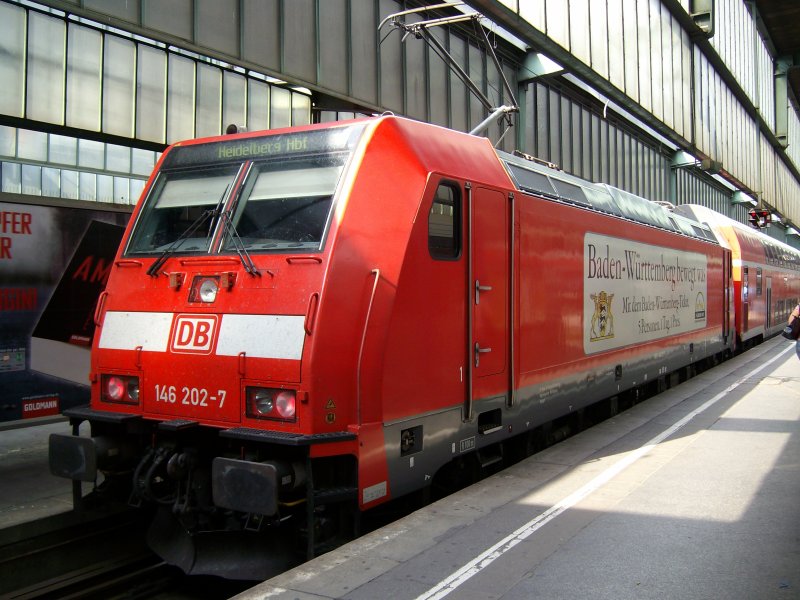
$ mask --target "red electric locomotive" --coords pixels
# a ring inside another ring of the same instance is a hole
[[[160,506],[151,541],[166,559],[190,571],[262,578],[283,567],[300,539],[308,556],[320,550],[329,526],[350,522],[361,511],[428,486],[445,465],[494,462],[512,436],[528,436],[537,426],[734,349],[730,250],[717,243],[708,227],[620,190],[580,180],[521,156],[498,153],[486,139],[387,115],[374,119],[187,141],[165,151],[131,220],[95,316],[99,328],[91,355],[91,406],[68,411],[76,435],[51,437],[51,469],[58,475],[111,487],[122,483],[134,502]],[[83,421],[91,422],[91,435],[78,435]],[[238,538],[221,546],[222,536]],[[214,559],[202,560],[210,546]]]

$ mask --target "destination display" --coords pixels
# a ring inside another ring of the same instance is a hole
[[[244,138],[224,139],[214,143],[178,145],[170,150],[164,158],[162,169],[200,165],[223,164],[227,162],[240,162],[244,160],[263,159],[285,156],[325,153],[346,150],[352,148],[363,129],[363,124],[357,124],[328,129],[312,130],[301,132]]]

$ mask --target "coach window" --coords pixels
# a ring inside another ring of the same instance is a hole
[[[758,296],[762,295],[762,268],[758,267],[756,273],[756,295]]]
[[[428,246],[431,257],[440,260],[451,260],[459,258],[461,250],[461,237],[460,233],[461,213],[461,197],[460,188],[457,184],[449,182],[443,182],[437,188],[428,219]]]
[[[749,289],[749,268],[744,266],[743,270],[742,283],[743,297],[743,301],[746,302],[748,301]]]

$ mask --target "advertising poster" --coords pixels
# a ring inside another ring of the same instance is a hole
[[[707,327],[707,257],[703,254],[654,246],[624,239],[591,233],[586,233],[584,240],[584,352],[590,354],[655,340]]]
[[[0,423],[60,414],[63,409],[88,403],[89,351],[94,333],[93,315],[97,300],[104,287],[130,213],[66,207],[34,205],[0,202]]]

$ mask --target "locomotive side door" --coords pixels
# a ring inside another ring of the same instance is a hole
[[[467,186],[469,209],[469,276],[467,293],[470,310],[470,324],[468,356],[470,367],[469,393],[465,405],[464,417],[469,420],[472,416],[472,401],[512,393],[508,388],[510,299],[509,283],[509,222],[510,204],[504,193],[486,188]]]

